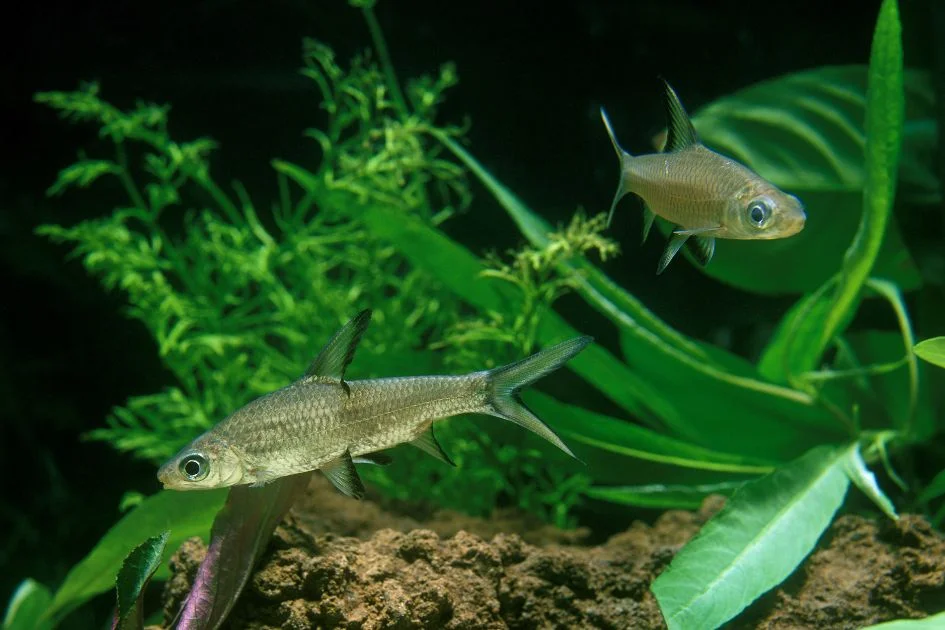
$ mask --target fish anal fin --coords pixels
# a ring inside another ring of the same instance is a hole
[[[355,468],[354,463],[349,450],[345,450],[343,454],[321,467],[323,473],[336,488],[344,494],[357,499],[361,499],[365,493],[365,489],[361,480]]]
[[[346,369],[352,360],[358,344],[368,325],[371,317],[371,310],[364,309],[342,327],[327,343],[306,371],[303,380],[321,383],[340,385],[350,397],[350,389],[344,379]]]
[[[704,267],[709,263],[713,256],[715,247],[715,238],[710,236],[705,236],[693,235],[686,242],[686,247],[700,265]]]
[[[641,243],[645,243],[649,234],[655,219],[655,213],[644,203],[643,213],[644,219]]]
[[[439,443],[435,436],[432,426],[409,443],[426,453],[454,467],[456,465]]]
[[[682,104],[678,96],[669,83],[663,80],[665,88],[668,119],[667,139],[663,151],[668,152],[680,151],[693,146],[699,144],[699,138],[688,114]]]
[[[381,452],[377,452],[360,455],[351,459],[356,464],[370,464],[382,466],[389,465],[394,459],[390,456]]]
[[[657,275],[661,274],[665,269],[688,239],[690,238],[688,234],[682,234],[672,233],[669,242],[660,259],[657,269]]]

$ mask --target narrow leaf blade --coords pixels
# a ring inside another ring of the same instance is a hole
[[[861,453],[859,445],[849,450],[844,464],[846,473],[852,482],[861,490],[890,518],[895,520],[899,518],[891,501],[880,488],[873,473],[867,467]]]
[[[741,488],[728,502],[723,510],[706,524],[700,533],[681,550],[667,569],[654,581],[652,588],[670,629],[698,630],[715,628],[731,619],[758,597],[785,579],[810,552],[842,503],[849,483],[842,467],[847,449],[818,447],[786,466]]]
[[[687,485],[683,484],[651,484],[631,486],[615,486],[611,487],[597,486],[589,488],[585,493],[588,497],[613,503],[640,507],[664,509],[698,509],[707,496],[715,494],[730,496],[745,484],[744,480],[725,482]]]
[[[237,486],[230,488],[226,503],[214,521],[209,549],[198,570],[193,587],[184,603],[177,629],[182,630],[198,630],[219,628],[231,610],[251,573],[252,569],[269,542],[271,533],[294,502],[307,488],[311,473],[306,472],[276,480],[260,488]]]

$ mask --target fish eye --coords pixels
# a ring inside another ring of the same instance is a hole
[[[198,453],[194,453],[182,459],[179,465],[180,472],[190,481],[199,481],[207,477],[209,470],[209,463],[205,457]]]
[[[750,222],[757,227],[762,227],[769,217],[770,213],[771,213],[770,208],[764,201],[759,200],[751,203],[748,207],[747,211]]]

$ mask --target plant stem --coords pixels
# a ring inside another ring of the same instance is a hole
[[[382,31],[371,6],[363,6],[363,13],[376,51],[395,105],[404,119],[410,112],[396,76],[393,64]]]

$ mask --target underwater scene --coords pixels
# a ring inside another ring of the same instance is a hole
[[[927,630],[945,628],[945,159],[938,143],[945,112],[945,5],[937,0],[699,2],[454,3],[382,0],[169,0],[160,4],[53,2],[20,6],[1,45],[8,77],[2,96],[0,211],[3,494],[0,512],[2,630],[135,629],[840,629]]]

